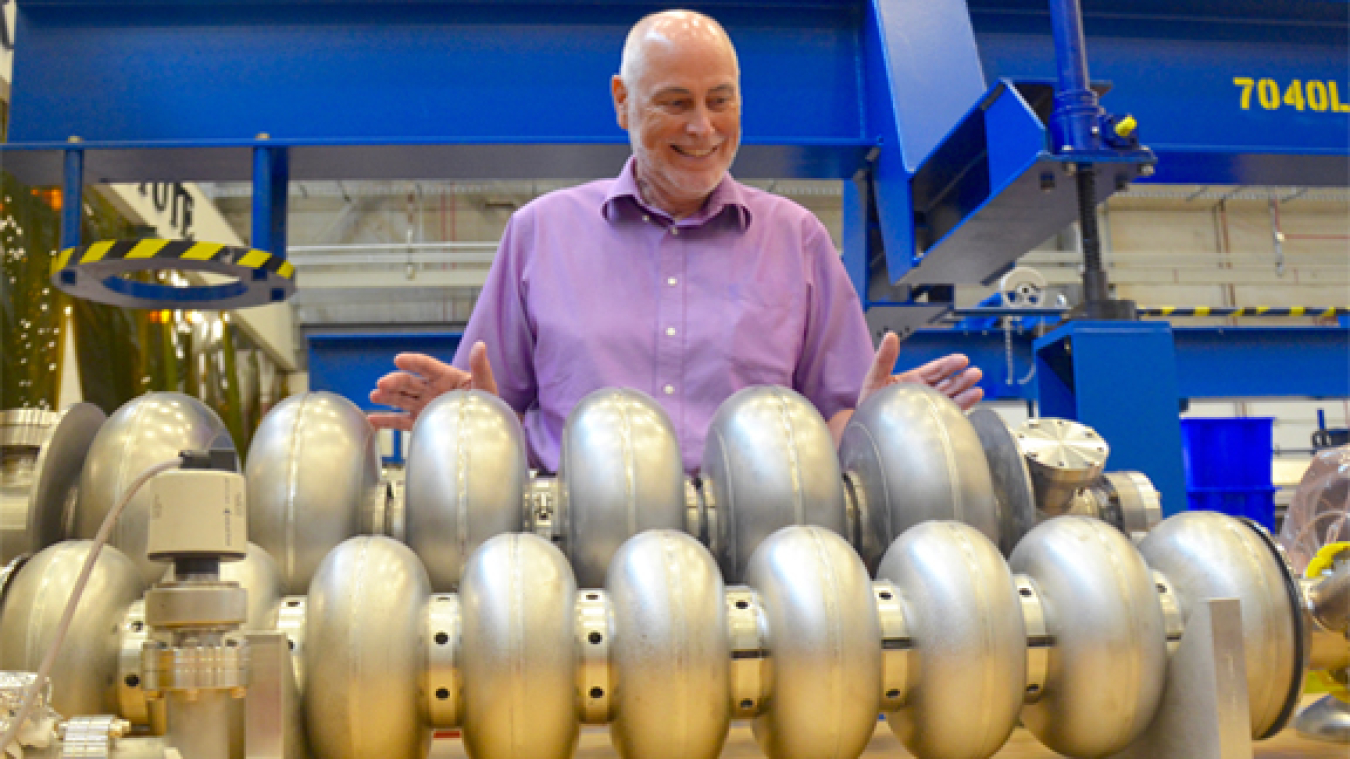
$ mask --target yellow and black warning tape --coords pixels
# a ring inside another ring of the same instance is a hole
[[[146,239],[103,241],[62,250],[52,263],[52,281],[60,289],[75,297],[116,306],[155,309],[236,309],[283,301],[296,290],[294,265],[281,256],[262,250],[216,243],[181,240]],[[201,284],[150,282],[131,275],[167,270],[194,271],[224,275],[226,281]]]
[[[1327,307],[1323,306],[1313,307],[1300,306],[1286,307],[1257,306],[1253,307],[1210,307],[1206,306],[1192,307],[1163,306],[1153,307],[1139,306],[1137,310],[1140,316],[1163,317],[1173,316],[1184,317],[1303,317],[1330,318],[1350,314],[1350,307]]]
[[[103,261],[153,261],[157,264],[167,260],[204,262],[212,261],[250,269],[267,271],[287,279],[294,278],[294,268],[291,263],[266,251],[218,243],[155,239],[103,241],[63,250],[53,262],[52,275],[70,266],[82,266]]]

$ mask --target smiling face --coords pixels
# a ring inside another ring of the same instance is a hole
[[[739,147],[741,107],[738,66],[733,46],[715,21],[699,14],[678,11],[659,14],[642,20],[630,35],[623,73],[612,78],[612,91],[619,125],[628,131],[635,159],[637,180],[645,200],[678,218],[696,213],[727,172]]]

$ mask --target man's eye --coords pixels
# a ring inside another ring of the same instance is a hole
[[[709,107],[716,110],[722,110],[728,107],[732,103],[732,98],[728,97],[716,97],[709,100]]]

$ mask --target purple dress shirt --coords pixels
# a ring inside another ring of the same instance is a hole
[[[724,178],[699,214],[676,221],[640,200],[631,158],[620,176],[550,193],[524,206],[512,216],[453,363],[466,370],[470,348],[477,340],[485,342],[502,399],[522,414],[533,465],[555,472],[567,414],[589,393],[605,387],[634,388],[652,396],[664,407],[675,427],[687,472],[699,469],[707,429],[719,405],[742,387],[769,384],[791,387],[809,399],[826,419],[854,405],[874,351],[857,296],[821,221],[798,204]]]

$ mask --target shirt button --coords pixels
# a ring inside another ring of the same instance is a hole
[[[675,277],[668,277],[667,282],[668,286],[675,287],[678,283],[678,279]]]
[[[668,384],[664,386],[663,390],[665,394],[670,395],[674,394],[675,390],[673,385]]]
[[[676,227],[672,226],[670,229],[671,234],[677,236],[679,233],[679,229]]]
[[[676,328],[672,327],[668,327],[665,331],[667,336],[672,336],[676,335]]]
[[[642,215],[642,220],[647,223],[650,223],[650,216],[646,214]]]

